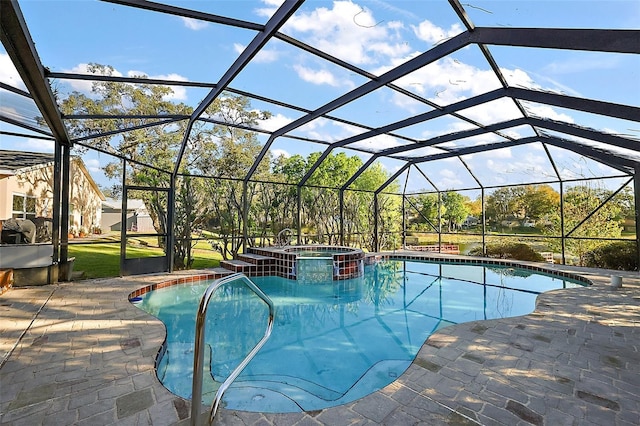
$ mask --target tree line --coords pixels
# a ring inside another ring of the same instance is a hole
[[[625,223],[633,223],[635,211],[633,194],[631,188],[626,186],[617,191],[586,183],[565,188],[562,195],[550,185],[528,185],[505,187],[494,190],[485,197],[483,215],[481,198],[472,199],[453,191],[441,193],[420,194],[412,197],[410,218],[410,230],[427,232],[442,229],[449,232],[459,230],[464,226],[477,230],[484,221],[488,231],[501,231],[511,233],[516,228],[530,227],[539,235],[553,237],[547,241],[550,250],[561,251],[562,240],[558,237],[565,236],[565,249],[582,259],[585,254],[602,245],[609,239],[618,239],[622,237]]]

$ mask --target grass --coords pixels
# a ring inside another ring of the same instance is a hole
[[[120,242],[115,243],[95,244],[89,245],[71,244],[69,248],[69,257],[75,257],[74,268],[74,272],[83,271],[85,278],[99,278],[116,277],[120,275]],[[192,254],[194,260],[192,268],[199,269],[215,267],[219,266],[221,257],[218,253],[208,249],[193,249]],[[161,251],[157,247],[147,246],[127,246],[127,258],[133,258],[148,257],[162,255]]]

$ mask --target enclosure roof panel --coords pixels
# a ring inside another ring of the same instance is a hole
[[[178,141],[168,162],[157,161],[166,172],[177,174],[183,161],[191,161],[190,143],[220,144],[225,131],[255,132],[259,152],[239,179],[249,180],[273,158],[321,151],[320,162],[343,149],[366,160],[366,164],[397,164],[385,170],[412,190],[470,188],[535,181],[534,174],[561,181],[576,174],[556,171],[554,156],[565,152],[602,165],[602,176],[637,173],[640,147],[640,9],[635,1],[480,1],[463,4],[455,0],[381,2],[376,0],[200,1],[113,0],[96,2],[71,2],[60,0],[37,2],[15,0],[2,2],[0,65],[0,133],[3,148],[53,151],[38,144],[51,137],[63,144],[79,144],[96,149],[87,151],[97,169],[105,166],[100,150],[126,157],[131,154],[122,143],[144,132]],[[237,97],[249,99],[246,109],[255,115],[249,124],[214,109]],[[95,104],[114,86],[121,91],[109,109],[95,110]],[[531,159],[525,171],[506,164],[510,158]],[[142,96],[156,99],[164,107],[151,110]],[[482,167],[501,161],[499,177]],[[67,104],[71,98],[84,102],[83,106]],[[353,183],[339,181],[336,188]]]

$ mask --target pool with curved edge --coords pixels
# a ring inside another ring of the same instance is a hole
[[[442,327],[470,321],[523,315],[534,311],[536,295],[547,290],[585,285],[577,280],[514,267],[394,259],[368,265],[360,278],[322,283],[306,284],[280,277],[252,277],[253,281],[273,300],[276,307],[275,325],[270,339],[226,393],[223,402],[228,409],[264,412],[289,412],[317,410],[349,402],[371,393],[391,383],[408,368],[418,351],[430,335]],[[261,337],[266,326],[267,307],[246,288],[234,282],[222,287],[212,300],[207,322],[203,403],[210,404],[218,387]],[[169,390],[185,398],[191,397],[195,312],[208,281],[186,285],[179,285],[138,294],[142,300],[135,305],[162,320],[168,330],[164,351],[157,364],[158,377]]]

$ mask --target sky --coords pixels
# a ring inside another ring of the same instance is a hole
[[[55,72],[86,73],[89,62],[113,66],[116,75],[149,77],[179,81],[216,82],[250,42],[256,32],[96,1],[24,0],[19,3],[43,65]],[[305,2],[280,31],[377,76],[415,57],[466,29],[447,1],[310,1]],[[548,90],[569,95],[640,107],[640,55],[491,46],[490,51],[511,86]],[[278,40],[271,40],[229,86],[313,110],[365,83],[367,79]],[[477,1],[463,3],[475,27],[543,27],[637,29],[640,24],[640,2],[635,0],[593,1],[556,0],[552,1]],[[464,156],[465,166],[457,159],[434,160],[419,167],[429,180],[414,170],[409,176],[409,191],[478,187],[467,166],[484,186],[556,180],[550,161],[541,143]],[[477,46],[471,45],[398,80],[397,86],[443,106],[496,89],[501,85]],[[381,88],[346,106],[334,110],[330,115],[376,128],[433,109],[389,88]],[[633,138],[640,138],[640,124],[523,101],[524,108],[532,115],[569,122]],[[199,1],[166,1],[174,6],[265,24],[281,2],[275,0],[253,1]],[[561,149],[549,148],[562,178],[620,175],[616,171]],[[293,131],[292,135],[336,142],[367,130],[362,128],[319,118]],[[421,140],[474,127],[467,122],[451,117],[444,117],[396,131],[398,135]],[[459,113],[486,125],[522,116],[512,101],[503,99]],[[302,116],[298,111],[253,101],[252,108],[271,111],[273,117],[260,123],[260,127],[271,132]],[[308,154],[326,147],[279,137],[270,148],[273,155]],[[1,148],[53,152],[53,143],[33,138],[17,138],[1,135]],[[104,187],[110,184],[101,169],[110,158],[90,151],[82,157],[95,180]],[[206,96],[208,89],[176,87],[169,99],[195,107]],[[0,81],[18,88],[24,88],[4,49],[0,46]],[[404,139],[382,136],[357,143],[353,147],[377,150],[408,144]],[[3,115],[30,116],[30,106],[13,102],[14,96],[0,89],[4,101],[0,105]],[[74,90],[89,94],[90,82],[56,79],[51,83],[62,97]],[[448,144],[457,147],[505,140],[497,135],[490,134]],[[402,160],[387,159],[380,162],[392,174],[404,164]],[[534,135],[529,127],[507,129],[509,136],[522,137]],[[443,151],[435,148],[425,148],[412,154],[419,157]],[[367,160],[370,154],[348,149],[336,149]],[[1,130],[25,132],[3,122]]]

